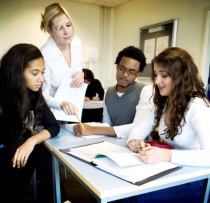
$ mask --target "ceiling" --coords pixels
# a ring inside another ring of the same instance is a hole
[[[133,1],[131,0],[68,0],[71,1],[77,2],[90,4],[94,5],[103,6],[109,7],[113,7],[113,8],[126,3],[130,1]]]

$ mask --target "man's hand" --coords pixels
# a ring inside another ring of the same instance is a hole
[[[77,123],[79,124],[74,125],[73,127],[73,131],[76,136],[83,136],[92,135],[93,133],[93,129],[94,127],[87,124],[82,123],[84,124],[83,125],[85,129],[85,131],[82,127],[81,124]]]

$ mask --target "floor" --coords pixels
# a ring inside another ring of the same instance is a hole
[[[60,166],[60,173],[61,173],[60,177],[63,185],[67,194],[67,196],[68,200],[72,203],[97,203],[96,199],[71,175],[67,170],[66,176],[67,175],[65,179],[64,168],[63,166]],[[34,201],[33,185],[33,182],[31,182],[28,192],[27,196],[24,203],[52,203],[44,201],[42,197],[40,197],[41,191],[40,187],[41,184],[38,180],[37,182],[37,186],[38,200],[36,201]]]

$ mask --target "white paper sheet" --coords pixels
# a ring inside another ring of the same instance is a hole
[[[167,170],[170,169],[177,167],[177,165],[169,162],[161,162],[154,164],[144,164],[136,165],[121,167],[113,161],[110,159],[106,157],[103,158],[94,160],[96,161],[94,162],[98,165],[97,167],[112,174],[124,179],[130,182],[135,183],[144,179],[150,177]]]
[[[79,111],[78,110],[78,115],[81,121],[81,119],[83,106],[85,94],[87,86],[87,84],[85,83],[79,88],[72,88],[71,89],[70,84],[72,80],[73,79],[68,76],[66,76],[62,81],[55,95],[55,98],[58,98],[61,102],[61,100],[65,100],[76,105]],[[52,111],[57,120],[65,121],[78,122],[78,120],[75,115],[66,115],[63,110],[59,110],[53,109],[51,108]]]

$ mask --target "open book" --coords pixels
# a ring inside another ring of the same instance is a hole
[[[162,162],[155,164],[147,164],[143,163],[139,157],[139,154],[131,151],[126,147],[121,146],[104,141],[95,143],[72,148],[64,149],[59,150],[67,154],[75,157],[95,166],[96,167],[118,177],[132,183],[137,185],[141,185],[147,182],[161,177],[181,168],[183,167],[167,162]]]

